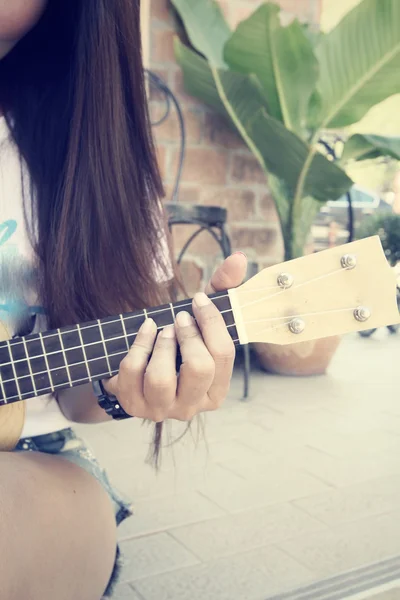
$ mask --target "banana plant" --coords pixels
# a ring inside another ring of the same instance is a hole
[[[186,91],[222,114],[240,135],[260,164],[268,179],[268,184],[275,202],[284,240],[286,260],[301,256],[314,219],[322,204],[329,200],[336,200],[349,190],[353,183],[345,169],[349,161],[361,161],[386,156],[400,160],[400,138],[361,134],[351,135],[346,142],[340,160],[335,161],[327,154],[321,141],[327,132],[345,132],[347,127],[356,123],[375,105],[400,91],[400,0],[363,0],[328,34],[319,33],[295,20],[285,27],[281,23],[279,6],[266,1],[232,31],[229,27],[216,0],[172,0],[183,34],[175,37],[175,55],[182,70]]]

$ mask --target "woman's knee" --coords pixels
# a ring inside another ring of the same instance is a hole
[[[33,600],[49,600],[55,597],[59,600],[69,600],[73,598],[92,600],[100,599],[112,571],[116,549],[116,524],[111,500],[101,485],[89,474],[74,464],[60,458],[34,453],[0,453],[0,555],[6,558],[0,564],[0,580],[2,584],[2,600],[15,600],[25,596]]]

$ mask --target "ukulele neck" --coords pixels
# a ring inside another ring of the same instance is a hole
[[[182,311],[186,311],[193,315],[191,300],[183,300],[175,303],[110,317],[40,333],[36,333],[6,341],[0,343],[0,406],[6,404],[56,392],[63,389],[110,377],[118,373],[120,364],[132,345],[141,326],[146,318],[152,318],[156,323],[159,330],[174,323],[177,314]],[[223,316],[229,332],[235,344],[239,344],[237,330],[229,296],[226,291],[209,296]]]

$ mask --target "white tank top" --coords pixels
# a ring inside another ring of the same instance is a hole
[[[19,327],[32,311],[42,310],[37,296],[36,257],[28,237],[24,220],[21,172],[21,164],[18,153],[11,139],[4,117],[0,116],[0,319],[6,327],[11,337],[20,331]],[[26,419],[21,437],[29,437],[53,432],[71,426],[71,422],[64,417],[53,395],[44,395],[26,400]],[[47,330],[45,314],[38,314],[34,331],[43,331]]]

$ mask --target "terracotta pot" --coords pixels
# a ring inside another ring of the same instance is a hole
[[[257,355],[262,368],[269,372],[282,375],[301,376],[320,375],[325,373],[338,346],[341,340],[341,336],[333,336],[331,337],[284,346],[274,344],[260,343],[252,344]]]

